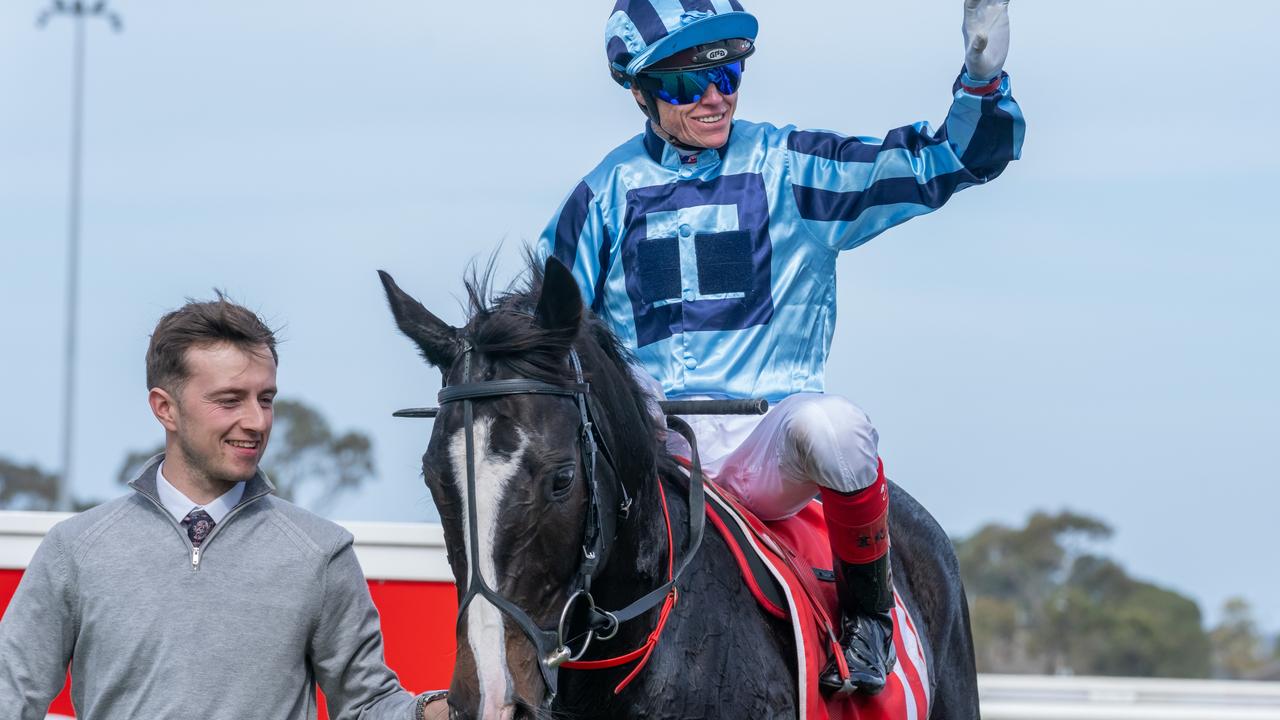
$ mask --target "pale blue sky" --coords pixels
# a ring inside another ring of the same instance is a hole
[[[993,520],[1020,524],[1031,510],[1068,507],[1106,519],[1118,532],[1107,548],[1134,573],[1193,595],[1211,615],[1226,595],[1243,593],[1270,629],[1280,628],[1280,575],[1273,570],[1280,488],[1275,449],[1280,423],[1276,200],[1280,154],[1267,126],[1279,109],[1274,72],[1280,2],[1127,1],[1110,5],[1013,0],[1009,72],[1029,122],[1024,157],[992,185],[963,192],[941,211],[891,231],[840,259],[840,315],[827,386],[863,405],[879,427],[890,473],[925,502],[954,535]],[[439,383],[392,326],[373,270],[387,268],[429,307],[457,322],[462,271],[505,241],[503,268],[514,274],[520,242],[535,238],[566,192],[605,152],[640,129],[642,117],[604,72],[601,30],[611,2],[500,3],[464,10],[460,4],[371,2],[183,3],[116,0],[127,29],[117,36],[95,22],[89,34],[80,364],[75,484],[80,495],[116,495],[112,479],[125,450],[152,446],[161,436],[146,407],[142,365],[147,335],[160,313],[221,286],[283,328],[281,391],[319,406],[338,428],[365,429],[377,442],[379,480],[334,513],[339,518],[417,520],[435,516],[417,469],[430,424],[389,418],[396,407],[430,401]],[[0,308],[1,455],[53,469],[58,461],[72,27],[63,17],[36,31],[40,1],[16,0],[0,5]],[[743,86],[739,117],[871,135],[917,120],[941,121],[962,56],[959,0],[899,0],[892,2],[751,2],[763,28]]]

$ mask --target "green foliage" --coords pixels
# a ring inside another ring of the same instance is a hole
[[[277,399],[274,406],[274,421],[266,453],[261,466],[276,488],[276,496],[304,505],[318,512],[328,511],[343,493],[354,490],[375,475],[372,444],[368,436],[357,431],[335,434],[326,419],[315,409],[299,401]],[[133,451],[127,454],[117,474],[118,481],[125,484],[134,477],[147,460],[164,449],[162,445],[149,451]]]
[[[43,471],[36,465],[20,465],[0,457],[0,508],[15,510],[50,510],[55,500],[58,476]]]
[[[1049,622],[1054,632],[1044,639],[1049,653],[1077,674],[1165,677],[1206,677],[1209,672],[1210,647],[1198,605],[1192,600],[1172,591],[1129,577],[1121,567],[1109,559],[1085,555],[1075,560],[1069,577],[1050,604]]]
[[[1231,597],[1224,604],[1219,623],[1211,630],[1210,637],[1213,653],[1213,673],[1215,677],[1231,679],[1262,680],[1280,680],[1280,641],[1266,641],[1259,632],[1251,605],[1241,597]]]
[[[978,666],[985,669],[1002,669],[1026,666],[1025,652],[1026,642],[1019,621],[1019,609],[1013,601],[982,595],[972,596],[970,604],[970,617]]]
[[[956,544],[969,597],[979,671],[990,672],[1186,677],[1206,677],[1210,670],[1210,646],[1197,603],[1177,593],[1130,577],[1120,565],[1089,550],[1112,535],[1111,528],[1097,519],[1069,512],[1055,514],[1035,513],[1022,529],[990,524]]]
[[[47,473],[35,465],[20,465],[0,457],[0,509],[28,511],[50,511],[55,509],[58,475],[53,473]],[[71,497],[71,510],[78,512],[96,506],[99,501],[91,499]]]
[[[336,436],[320,412],[300,402],[279,399],[275,404],[275,417],[272,434],[262,466],[277,487],[277,495],[289,501],[305,501],[308,506],[320,512],[329,509],[341,494],[355,489],[375,474],[371,441],[367,435],[354,431]]]

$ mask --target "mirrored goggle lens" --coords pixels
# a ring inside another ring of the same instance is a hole
[[[652,90],[657,97],[670,104],[679,105],[694,103],[700,100],[707,87],[714,84],[721,94],[728,95],[736,92],[740,85],[744,64],[740,61],[713,68],[701,70],[670,73],[654,73],[644,77],[653,84]]]

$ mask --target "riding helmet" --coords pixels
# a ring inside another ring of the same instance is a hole
[[[607,58],[612,77],[624,88],[630,88],[636,75],[661,63],[664,70],[705,68],[735,62],[751,54],[758,29],[756,17],[744,11],[738,0],[619,0],[607,22],[605,36]],[[664,62],[674,58],[678,67],[665,67],[671,62]]]

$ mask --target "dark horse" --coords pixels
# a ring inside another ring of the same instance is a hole
[[[457,621],[457,659],[449,694],[452,717],[489,720],[549,717],[760,720],[798,717],[793,636],[790,626],[760,611],[723,539],[710,531],[678,583],[678,599],[645,667],[620,694],[614,690],[636,664],[607,669],[570,669],[548,664],[530,626],[555,630],[581,576],[584,555],[593,556],[590,589],[599,608],[619,609],[667,582],[669,541],[659,484],[665,489],[677,564],[689,538],[688,482],[666,451],[649,399],[628,372],[629,356],[603,324],[585,311],[574,279],[557,261],[531,268],[528,288],[490,300],[484,282],[468,282],[472,316],[463,329],[448,326],[381,273],[396,324],[443,375],[446,392],[480,388],[463,403],[444,396],[423,460],[424,475],[442,519],[449,559],[463,606]],[[972,643],[957,562],[949,540],[930,515],[903,489],[892,486],[892,563],[898,591],[918,623],[930,672],[932,718],[966,720],[979,717]],[[583,660],[618,656],[643,646],[660,620],[656,606],[597,635],[617,634],[589,645]],[[584,535],[602,537],[600,557],[584,550]],[[468,594],[477,571],[491,593]],[[606,450],[598,463],[592,451],[594,438]],[[589,386],[589,397],[574,393]]]

